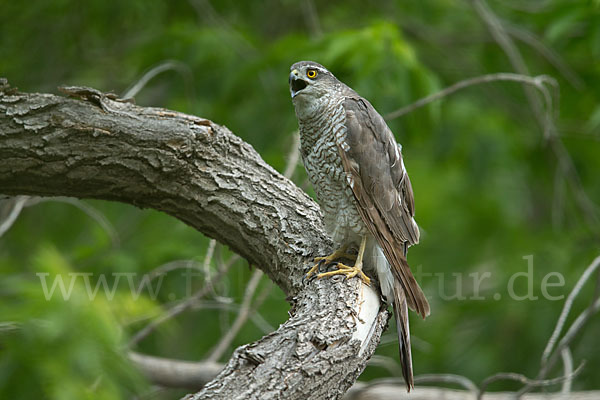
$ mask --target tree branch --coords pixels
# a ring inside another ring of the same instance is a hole
[[[206,362],[188,362],[148,356],[131,352],[128,356],[148,378],[155,384],[167,387],[184,388],[198,388],[211,379],[223,366],[216,363]],[[440,399],[451,400],[473,400],[476,387],[471,390],[462,390],[434,387],[416,387],[410,394],[406,393],[404,382],[393,382],[387,378],[366,383],[358,380],[344,396],[342,400],[371,400],[375,399],[382,400],[436,400]],[[524,395],[523,400],[561,400],[565,398],[563,393],[536,393]],[[588,391],[586,392],[570,392],[568,398],[574,400],[586,400],[599,399],[600,391]],[[489,392],[485,394],[485,399],[492,400],[514,400],[514,392]],[[456,383],[455,379],[450,379],[446,382]]]
[[[261,270],[286,293],[293,304],[290,319],[277,330],[254,343],[238,348],[224,370],[199,393],[188,398],[230,399],[235,398],[339,398],[354,382],[375,350],[389,315],[381,306],[378,293],[357,279],[344,280],[339,278],[303,282],[304,271],[314,256],[328,253],[332,244],[323,230],[319,208],[304,192],[264,162],[253,148],[224,127],[204,119],[158,108],[143,108],[90,88],[68,87],[61,90],[75,98],[66,98],[48,94],[21,93],[10,87],[5,79],[0,79],[0,191],[9,195],[65,196],[113,200],[166,212],[231,248]]]
[[[396,110],[385,115],[385,120],[392,120],[412,112],[428,104],[440,99],[448,96],[460,90],[479,84],[503,81],[518,82],[533,86],[543,93],[546,99],[550,96],[545,85],[555,85],[556,81],[550,76],[543,75],[532,77],[527,75],[511,73],[493,73],[463,80],[430,95],[420,99],[413,103]]]
[[[216,376],[223,367],[223,365],[218,363],[209,361],[195,362],[189,362],[150,356],[134,352],[129,352],[128,357],[142,372],[151,383],[165,387],[180,388],[185,388],[195,390],[199,389]]]
[[[241,306],[237,316],[234,322],[230,328],[211,352],[207,359],[214,362],[218,361],[233,341],[235,337],[246,321],[249,316],[252,304],[252,298],[264,273],[259,270],[255,270],[246,288]]]
[[[264,162],[252,147],[224,127],[204,119],[158,108],[144,108],[120,101],[89,88],[65,88],[65,92],[87,101],[44,94],[26,94],[17,92],[0,81],[0,192],[10,195],[26,194],[114,200],[166,212],[226,245],[266,273],[287,295],[294,295],[302,286],[302,274],[295,270],[311,255],[322,254],[329,250],[330,242],[322,227],[319,208],[306,194]]]
[[[558,166],[562,174],[572,187],[576,202],[588,221],[588,225],[596,234],[600,233],[597,227],[600,222],[597,206],[588,195],[583,186],[574,162],[561,139],[554,121],[552,98],[543,92],[544,102],[540,100],[539,96],[531,86],[523,85],[525,95],[538,123],[543,130],[544,136],[558,161]],[[504,52],[517,73],[524,75],[529,75],[529,70],[522,55],[506,31],[501,21],[489,7],[484,0],[471,0],[475,10],[486,25],[491,35]]]

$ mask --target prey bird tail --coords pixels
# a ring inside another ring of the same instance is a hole
[[[404,247],[404,244],[396,244],[395,246],[390,244],[393,240],[383,241],[382,249],[390,264],[391,271],[400,287],[403,291],[405,295],[405,299],[409,308],[417,312],[422,318],[426,318],[430,313],[430,306],[425,295],[419,285],[411,271],[406,258],[401,251],[395,249]]]
[[[397,330],[399,345],[399,354],[403,377],[407,387],[408,393],[414,386],[411,351],[410,337],[407,300],[405,293],[402,287],[398,281],[394,281],[394,287],[393,304],[395,320],[396,320]]]

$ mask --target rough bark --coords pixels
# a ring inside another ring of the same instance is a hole
[[[256,342],[237,349],[223,371],[199,393],[188,398],[290,398],[339,398],[355,381],[373,352],[387,321],[388,313],[380,307],[378,295],[355,278],[345,282],[339,278],[303,282],[303,275],[313,256],[325,254],[330,250],[330,243],[323,229],[318,206],[300,189],[265,163],[252,147],[223,127],[208,120],[163,109],[139,107],[88,88],[62,88],[71,98],[42,94],[19,93],[0,78],[0,193],[11,195],[68,196],[119,201],[166,212],[225,244],[263,271],[287,294],[293,305],[290,319],[277,330]]]
[[[113,200],[166,212],[225,244],[256,266],[263,267],[268,276],[288,294],[293,295],[302,286],[301,276],[294,271],[310,254],[323,254],[330,243],[321,226],[319,208],[306,194],[264,162],[252,147],[224,127],[204,119],[158,108],[144,108],[110,98],[92,89],[74,88],[63,90],[84,100],[41,94],[10,93],[5,83],[0,103],[0,192],[5,194],[56,195]]]

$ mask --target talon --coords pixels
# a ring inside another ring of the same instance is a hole
[[[315,257],[316,264],[306,273],[306,277],[309,277],[317,271],[322,262],[328,264],[339,258],[347,258],[355,261],[352,267],[349,266],[340,262],[336,263],[337,270],[317,274],[317,278],[321,279],[328,276],[339,275],[345,275],[347,279],[353,278],[357,275],[367,286],[371,286],[371,280],[362,270],[362,262],[367,244],[367,238],[366,236],[362,238],[358,252],[358,254],[347,254],[348,245],[344,245],[326,257]]]
[[[354,260],[357,258],[357,255],[347,253],[346,251],[349,246],[345,245],[340,248],[336,250],[331,254],[327,256],[321,257],[315,257],[313,261],[316,262],[306,274],[305,277],[308,278],[318,271],[320,264],[324,262],[326,265],[331,263],[340,258],[344,258]]]
[[[370,286],[371,279],[366,276],[362,270],[364,253],[366,245],[366,237],[363,237],[360,246],[357,256],[350,255],[356,259],[355,265],[351,267],[341,263],[336,263],[337,270],[318,274],[317,277],[320,279],[324,277],[336,275],[345,275],[347,279],[357,276],[367,285]],[[338,250],[328,257],[318,257],[323,260],[331,260],[333,255],[340,258],[340,255],[348,255],[345,252],[347,246]],[[311,275],[319,264],[318,264],[309,271]]]
[[[341,263],[337,263],[336,266],[338,269],[334,271],[325,272],[317,275],[319,279],[330,276],[339,275],[345,275],[346,279],[352,278],[358,275],[361,280],[367,285],[370,286],[371,281],[369,277],[365,275],[362,269],[362,263],[352,266],[348,266]]]
[[[320,263],[318,262],[306,273],[305,278],[307,278],[307,279],[318,270]]]

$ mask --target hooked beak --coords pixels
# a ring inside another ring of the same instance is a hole
[[[308,83],[300,77],[300,72],[296,69],[295,69],[290,73],[289,78],[289,83],[291,95],[292,99],[293,98],[303,89],[307,87]]]

